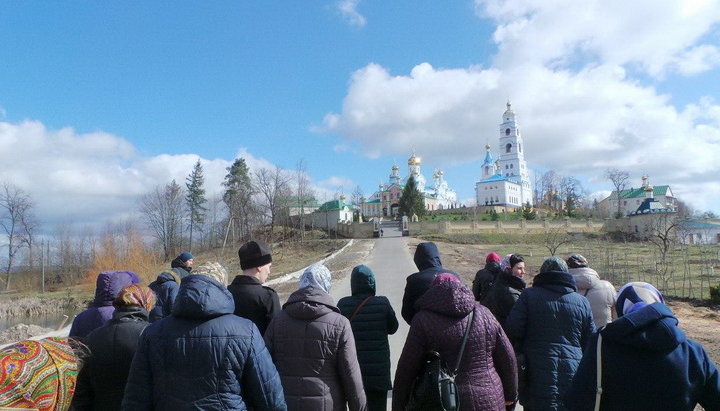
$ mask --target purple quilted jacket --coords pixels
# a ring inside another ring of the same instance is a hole
[[[72,324],[69,336],[82,341],[92,331],[108,323],[111,318],[114,311],[113,302],[119,292],[123,287],[140,282],[139,276],[135,272],[129,271],[105,271],[98,275],[96,283],[95,297],[90,307],[76,316]]]
[[[442,359],[451,367],[455,365],[465,330],[469,323],[468,315],[472,309],[475,317],[456,379],[459,389],[460,407],[463,411],[476,410],[505,410],[504,401],[514,401],[517,397],[517,375],[516,362],[512,346],[501,327],[488,309],[476,303],[472,292],[461,283],[442,283],[431,288],[416,302],[415,307],[418,312],[413,318],[407,339],[398,363],[393,388],[392,410],[403,411],[409,399],[410,390],[415,377],[419,374],[425,353],[430,350],[439,352]]]

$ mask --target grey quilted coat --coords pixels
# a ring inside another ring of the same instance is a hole
[[[341,411],[348,407],[352,411],[367,409],[361,374],[357,359],[355,344],[350,324],[347,318],[340,314],[331,296],[319,288],[305,287],[294,292],[283,306],[283,310],[271,321],[264,337],[269,350],[280,375],[288,410]]]

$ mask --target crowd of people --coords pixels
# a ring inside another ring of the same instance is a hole
[[[708,410],[720,410],[720,375],[702,345],[686,337],[661,293],[649,283],[627,283],[616,293],[613,284],[603,280],[581,254],[546,259],[528,287],[524,257],[489,253],[469,288],[456,273],[443,267],[437,246],[430,242],[418,244],[413,259],[419,271],[407,277],[400,314],[410,327],[392,381],[389,336],[398,330],[399,322],[388,298],[376,295],[376,278],[370,266],[354,266],[350,276],[351,294],[335,302],[330,295],[332,275],[325,265],[313,264],[302,273],[297,288],[282,306],[275,290],[264,285],[271,273],[272,253],[266,244],[250,240],[237,251],[242,272],[229,282],[228,272],[219,264],[211,262],[195,267],[192,253],[183,252],[147,287],[132,271],[108,271],[98,274],[93,304],[74,319],[68,339],[56,338],[20,342],[0,351],[0,407],[46,410],[372,410],[386,410],[391,395],[392,410],[418,409],[413,388],[430,352],[440,357],[445,365],[457,364],[455,379],[460,410],[512,410],[518,402],[527,410],[693,410],[698,403]]]

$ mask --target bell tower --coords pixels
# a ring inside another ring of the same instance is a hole
[[[498,162],[499,170],[499,174],[511,181],[515,182],[521,186],[520,195],[521,203],[524,204],[528,202],[532,205],[532,190],[526,162],[524,158],[524,145],[519,125],[516,120],[516,116],[512,108],[511,103],[509,100],[506,104],[506,110],[503,114],[502,118],[502,122],[499,126],[500,135],[499,142],[499,150],[500,154]]]

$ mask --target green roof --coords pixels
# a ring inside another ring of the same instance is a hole
[[[300,206],[309,207],[318,207],[318,203],[314,196],[288,196],[283,198],[284,202],[289,207],[302,207]]]
[[[619,193],[621,198],[644,198],[645,194],[644,190],[641,186],[640,188],[634,188],[623,190]],[[669,189],[669,185],[663,185],[659,186],[653,186],[653,196],[662,196],[667,195]],[[616,191],[611,194],[611,198],[615,198]]]
[[[342,200],[331,200],[321,205],[319,209],[316,211],[330,211],[344,209],[342,208],[347,207],[352,210],[354,208],[351,204],[347,204]]]
[[[379,200],[381,199],[375,198],[377,199],[373,199],[365,202],[365,204],[374,204],[382,202]]]

